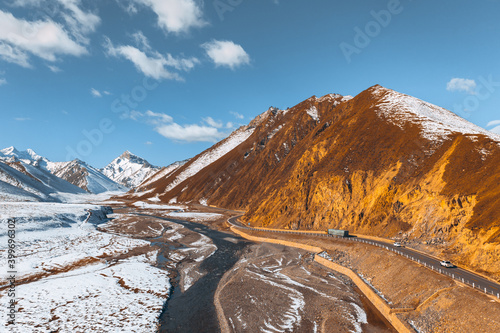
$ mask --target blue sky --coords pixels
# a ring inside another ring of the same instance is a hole
[[[355,95],[375,84],[409,94],[446,108],[483,127],[500,133],[500,0],[384,1],[286,0],[108,0],[7,0],[0,3],[0,148],[14,146],[21,150],[30,148],[56,162],[77,157],[101,168],[124,151],[129,150],[157,165],[165,165],[194,156],[271,106],[287,108],[313,95],[332,93]]]

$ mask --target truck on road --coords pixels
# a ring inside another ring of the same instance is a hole
[[[343,237],[347,237],[349,236],[349,232],[347,230],[329,229],[328,230],[328,234],[330,235]]]

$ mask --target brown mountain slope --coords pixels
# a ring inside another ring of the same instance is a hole
[[[317,113],[330,112],[342,101],[343,97],[339,95],[329,95],[319,100],[314,97],[305,101],[293,108],[285,111],[272,108],[256,118],[249,125],[239,129],[229,137],[208,150],[195,157],[174,172],[162,178],[152,177],[153,181],[143,183],[136,191],[151,191],[144,197],[151,197],[157,195],[165,202],[175,199],[180,202],[201,201],[206,198],[212,204],[238,209],[246,209],[251,201],[255,199],[259,200],[259,194],[266,189],[268,176],[275,171],[281,160],[285,158],[299,141],[317,127],[317,122],[303,110],[315,105],[321,105]],[[208,165],[193,176],[189,169],[198,163]],[[224,155],[219,150],[226,145],[236,146]],[[220,156],[217,160],[208,163],[211,156]],[[242,142],[241,133],[247,133],[248,138]],[[190,176],[186,180],[179,182],[187,172]]]
[[[239,131],[254,131],[245,141],[197,173],[176,184],[176,178],[189,163],[168,178],[146,185],[145,189],[153,189],[165,203],[173,199],[185,202],[208,199],[208,203],[223,207],[248,210],[243,219],[253,225],[322,230],[330,227],[347,229],[353,232],[386,237],[395,237],[435,244],[435,248],[444,250],[448,255],[462,264],[500,276],[500,144],[500,138],[475,126],[447,111],[416,99],[375,85],[349,101],[337,95],[327,96],[320,99],[313,97],[286,111],[270,110]],[[202,154],[190,161],[191,164],[211,151]]]

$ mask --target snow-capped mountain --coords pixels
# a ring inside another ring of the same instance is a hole
[[[108,165],[104,168],[100,170],[104,175],[116,182],[129,188],[135,188],[146,179],[160,170],[161,168],[152,165],[144,159],[126,150],[122,155],[115,159]]]
[[[53,162],[46,158],[39,155],[31,149],[24,151],[19,151],[14,147],[11,147],[0,150],[0,161],[1,161],[23,173],[40,180],[43,183],[49,184],[49,187],[55,184],[60,184],[54,190],[64,192],[76,193],[74,187],[67,187],[68,183],[72,184],[90,193],[100,193],[110,191],[126,191],[127,188],[115,182],[104,175],[98,170],[82,161],[78,160],[67,162]],[[50,193],[46,189],[40,193]]]
[[[78,159],[67,162],[60,162],[50,163],[48,167],[51,172],[55,175],[87,191],[87,192],[96,194],[111,191],[126,191],[129,189],[115,182],[104,175],[97,169]]]
[[[27,149],[26,151],[19,151],[14,147],[13,146],[0,150],[0,160],[13,162],[20,161],[25,164],[40,166],[46,168],[50,161],[44,157],[41,156],[31,149]]]
[[[5,158],[4,156],[0,162],[0,201],[59,201],[53,195],[61,192],[65,193],[78,194],[86,193],[84,190],[64,180],[59,178],[43,168],[29,164],[25,164],[20,161],[7,161],[6,159],[13,160],[12,156]]]

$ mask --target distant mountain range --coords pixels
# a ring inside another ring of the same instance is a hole
[[[11,147],[0,150],[0,200],[19,201],[55,201],[58,193],[66,193],[77,194],[86,192],[91,193],[115,192],[120,191],[125,192],[137,186],[146,178],[157,172],[161,168],[153,166],[145,160],[127,151],[103,169],[99,170],[78,159],[67,162],[53,162],[29,149],[25,151],[18,151],[15,147]]]

